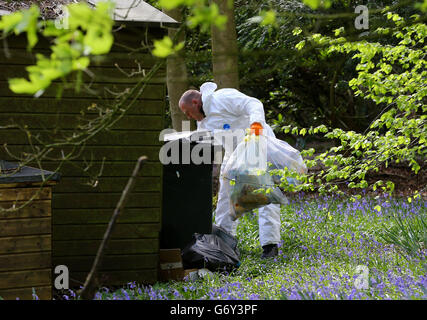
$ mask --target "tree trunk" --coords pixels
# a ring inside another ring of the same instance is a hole
[[[184,55],[184,48],[176,54],[167,58],[167,87],[169,99],[169,108],[171,116],[173,129],[177,131],[182,131],[183,121],[189,121],[183,112],[179,108],[179,100],[182,94],[187,90],[189,85],[188,83],[187,70]],[[168,28],[168,36],[177,43],[184,41],[185,37],[184,30]],[[182,17],[181,8],[169,10],[165,10],[163,12],[179,22],[182,21]],[[195,130],[195,122],[191,120],[191,130]]]
[[[220,14],[227,16],[227,21],[222,30],[214,25],[213,24],[211,29],[212,33],[212,51],[213,73],[214,79],[219,88],[234,88],[239,89],[238,62],[238,54],[237,39],[234,15],[234,1],[228,0],[211,0],[218,5]]]

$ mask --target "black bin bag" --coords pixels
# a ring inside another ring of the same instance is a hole
[[[224,229],[214,224],[212,226],[212,234],[214,234],[220,238],[224,241],[230,246],[233,251],[235,251],[238,256],[240,256],[240,253],[237,247],[238,242],[236,238],[229,233]]]
[[[240,265],[238,249],[234,250],[229,244],[216,234],[204,234],[194,233],[191,241],[182,251],[182,260],[184,269],[196,268],[200,269],[205,267],[211,271],[231,271]]]

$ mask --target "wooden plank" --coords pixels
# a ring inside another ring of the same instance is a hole
[[[158,253],[159,247],[159,240],[155,238],[153,239],[132,239],[118,240],[114,239],[110,241],[106,250],[106,255],[123,254],[123,255],[134,254]],[[61,241],[57,240],[52,242],[53,248],[52,253],[52,257],[71,256],[93,256],[97,253],[101,240],[83,240],[79,241],[75,240]]]
[[[124,25],[121,23],[122,28],[115,32],[114,31],[115,43],[120,41],[134,43],[150,43],[153,39],[157,39],[159,37],[163,37],[167,31],[166,29],[158,26],[159,27],[150,26],[152,27],[142,26],[136,26],[132,24]]]
[[[158,254],[138,254],[136,255],[105,255],[99,270],[104,271],[130,270],[153,269],[158,267]],[[53,259],[53,265],[65,265],[73,272],[88,272],[91,268],[95,258],[95,256],[74,256],[70,257],[57,257]]]
[[[132,52],[136,51],[143,52],[148,52],[149,47],[155,39],[159,40],[163,38],[166,33],[166,29],[162,28],[150,27],[142,27],[126,26],[126,28],[120,30],[116,33],[114,35],[115,40],[111,50],[111,52]]]
[[[22,288],[16,289],[0,289],[0,296],[5,300],[33,300],[32,291],[33,293],[33,288]],[[52,286],[38,286],[34,289],[37,296],[39,300],[52,300]]]
[[[94,182],[86,177],[63,177],[55,188],[55,192],[61,193],[66,192],[122,192],[130,178],[121,178],[101,177]],[[161,191],[161,179],[158,177],[137,177],[133,191],[134,192]]]
[[[51,217],[46,218],[41,218],[19,219],[14,219],[2,220],[0,223],[0,237],[7,237],[28,235],[51,234]]]
[[[5,212],[0,212],[0,220],[7,219],[29,218],[33,218],[50,217],[51,215],[51,200],[36,200],[26,205],[21,209],[17,211]],[[3,208],[10,208],[15,204],[17,208],[26,202],[17,202],[1,202],[0,207]]]
[[[96,98],[115,99],[117,98],[117,94],[129,91],[130,92],[135,85],[129,84],[113,84],[106,86],[105,84],[95,83],[90,86],[90,91],[83,87],[82,87],[80,92],[76,92],[74,87],[69,89],[64,89],[62,92],[62,98],[73,98],[75,99],[80,98],[85,99],[89,98],[92,99]],[[138,99],[141,100],[161,100],[165,99],[165,84],[148,84],[144,89]],[[26,95],[16,94],[9,89],[8,81],[0,81],[0,96],[5,97],[30,97],[30,95]],[[59,89],[63,87],[62,83],[55,82],[50,85],[42,95],[43,98],[56,98]],[[134,97],[130,97],[130,99],[134,99]]]
[[[82,111],[86,114],[99,114],[99,110],[113,109],[114,105],[114,100],[96,99],[78,99],[68,98],[56,99],[40,97],[36,99],[30,96],[26,97],[22,96],[13,99],[2,97],[0,97],[0,111],[3,113],[28,113],[77,114],[81,114]],[[126,115],[162,115],[166,109],[166,104],[163,98],[159,100],[139,100],[135,102],[133,106],[126,111]]]
[[[27,38],[25,34],[22,34],[18,35],[9,35],[5,40],[7,44],[7,48],[10,50],[15,48],[26,49],[28,44],[28,42]],[[47,49],[50,47],[51,43],[51,39],[46,38],[42,36],[39,33],[38,37],[38,41],[36,45],[34,46],[33,51],[36,50],[43,49]],[[1,43],[0,45],[1,51],[3,51],[5,47],[5,43]]]
[[[53,241],[62,240],[97,240],[102,239],[109,224],[89,224],[87,225],[54,225],[52,233]],[[111,235],[111,239],[134,239],[153,238],[158,237],[160,230],[160,223],[155,224],[116,224],[114,230]]]
[[[6,238],[2,237],[0,239],[0,254],[21,253],[26,253],[34,252],[47,251],[51,250],[51,235],[40,235],[38,236],[30,236],[10,237]]]
[[[95,161],[88,159],[84,161],[80,160],[65,161],[60,168],[59,171],[62,177],[92,177],[96,176],[109,177],[129,177],[132,173],[134,167],[137,160],[127,161]],[[158,161],[151,161],[146,162],[143,167],[139,176],[144,177],[157,177],[161,176],[163,169],[163,165]],[[47,161],[43,162],[43,169],[50,171],[58,171],[59,163],[55,161]],[[14,161],[4,153],[0,153],[0,159],[8,161]]]
[[[99,175],[103,177],[128,177],[131,175],[137,159],[130,161],[109,161],[107,160],[103,162],[99,161],[91,161],[89,158],[86,163],[82,161],[77,161],[75,160],[67,162],[61,167],[59,171],[63,177],[80,177],[84,176],[91,177]],[[156,159],[149,159],[142,168],[139,176],[144,177],[160,177],[163,170],[163,165]],[[55,162],[45,161],[43,164],[43,169],[53,171],[57,170],[59,163]],[[7,160],[6,156],[1,158]]]
[[[67,208],[71,209],[82,208],[115,208],[120,198],[121,193],[55,193],[53,197],[52,204],[53,211]],[[160,192],[140,192],[131,194],[125,207],[127,208],[161,207],[161,196]]]
[[[157,269],[141,269],[143,270],[107,271],[102,271],[96,274],[101,280],[103,284],[108,285],[113,285],[122,286],[132,282],[147,284],[152,284],[157,282]],[[88,272],[70,272],[70,278],[74,279],[79,282],[73,284],[78,286],[81,283],[85,281]],[[70,279],[70,286],[72,285],[72,281]]]
[[[56,209],[55,214],[52,221],[53,225],[87,224],[93,224],[108,223],[110,220],[113,213],[113,209]],[[159,223],[161,218],[161,208],[125,208],[118,218],[117,223]]]
[[[52,187],[56,185],[58,183],[55,181],[45,181],[44,183],[42,182],[28,182],[8,183],[4,183],[0,184],[0,189],[4,189],[21,188],[40,187]]]
[[[9,55],[6,55],[6,54],[5,50],[0,50],[0,63],[2,64],[6,64],[13,65],[11,64],[24,65],[35,64],[36,62],[36,53],[44,54],[45,55],[50,54],[50,50],[43,49],[30,52],[28,50],[20,48],[21,49],[13,49],[13,48],[8,50]]]
[[[82,81],[87,84],[94,83],[101,83],[110,84],[125,83],[134,84],[143,81],[152,84],[162,84],[166,82],[166,74],[165,70],[159,70],[153,74],[153,76],[149,78],[145,77],[144,74],[148,74],[151,70],[152,66],[146,67],[144,71],[134,68],[124,68],[120,70],[115,67],[89,66],[88,70],[91,74],[85,73],[82,74]],[[0,65],[2,71],[0,74],[0,81],[6,81],[12,78],[28,78],[28,72],[26,69],[27,65],[1,64]],[[68,82],[73,83],[72,77]]]
[[[159,131],[134,131],[130,132],[126,130],[112,130],[107,132],[103,132],[97,135],[86,142],[86,146],[159,146],[163,144],[163,142],[159,141]],[[72,130],[68,129],[55,132],[56,131],[45,130],[31,130],[31,143],[34,145],[39,145],[39,140],[47,144],[58,142],[60,143],[68,140],[77,132]],[[28,136],[26,132],[18,129],[9,129],[5,130],[0,130],[0,141],[4,141],[8,145],[25,145],[29,144]]]
[[[7,126],[5,125],[17,124],[22,126],[26,126],[30,129],[55,129],[56,131],[64,129],[72,129],[79,132],[76,128],[87,125],[87,121],[94,121],[97,117],[93,115],[87,115],[83,118],[73,114],[39,114],[35,113],[33,114],[27,113],[23,114],[3,113],[0,120],[0,125]],[[155,115],[147,116],[129,115],[122,118],[115,123],[112,129],[141,130],[163,130],[163,117]]]
[[[158,159],[160,148],[159,146],[134,146],[136,147],[128,146],[85,146],[82,153],[80,149],[73,150],[73,147],[65,147],[58,149],[54,149],[49,153],[49,157],[60,159],[62,158],[62,154],[75,156],[79,155],[81,159],[86,159],[87,161],[94,160],[115,160],[119,161],[134,160],[136,161],[140,156],[144,155],[151,159]],[[30,146],[22,145],[14,145],[7,147],[10,152],[15,155],[22,155],[23,157],[28,153],[34,153]]]
[[[111,52],[127,52],[123,46],[119,46],[118,44],[122,44],[128,46],[132,46],[132,48],[137,49],[141,52],[148,53],[148,49],[144,50],[141,44],[141,41],[147,42],[145,41],[151,42],[155,39],[162,38],[166,31],[162,28],[148,27],[131,27],[129,28],[121,29],[117,31],[112,31],[115,39]],[[26,50],[28,43],[25,33],[20,35],[11,35],[6,38],[8,50],[17,48]],[[39,34],[38,41],[33,50],[47,50],[51,45],[52,38],[47,38]],[[0,49],[4,50],[4,43],[0,41]]]
[[[91,58],[91,66],[97,67],[98,66],[111,67],[115,67],[116,64],[121,68],[137,68],[135,69],[143,68],[147,68],[151,67],[160,61],[160,58],[154,57],[151,53],[127,52],[123,50],[119,52],[111,52],[107,55],[99,56],[95,56]],[[165,66],[164,64],[160,70],[164,70]]]
[[[16,254],[0,255],[0,272],[7,271],[13,271],[33,269],[42,269],[51,268],[52,264],[51,253],[52,252],[48,251],[46,252],[30,253]]]
[[[107,55],[93,56],[91,58],[91,62],[90,67],[97,67],[101,66],[106,67],[115,67],[115,63],[121,68],[147,68],[152,66],[160,60],[149,53],[127,52],[121,51],[123,52],[112,52]],[[51,50],[47,48],[43,48],[38,50],[34,50],[30,53],[26,49],[18,48],[18,49],[9,49],[10,56],[7,57],[4,50],[0,50],[0,64],[17,65],[32,65],[36,63],[36,54],[42,54],[47,57],[51,54]]]
[[[34,200],[47,200],[51,199],[52,195],[51,188],[50,187],[46,188],[27,188],[5,189],[0,189],[0,203],[6,201],[19,201],[28,200],[31,198]]]
[[[19,288],[42,286],[49,286],[51,283],[51,270],[50,268],[44,269],[25,271],[16,271],[0,272],[0,289]]]

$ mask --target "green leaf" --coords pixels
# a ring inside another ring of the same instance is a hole
[[[89,65],[90,64],[90,60],[89,57],[82,57],[73,61],[72,65],[72,69],[75,70],[82,70],[86,69]]]
[[[196,6],[192,11],[192,15],[188,19],[188,23],[190,28],[194,28],[200,26],[202,32],[206,32],[206,31],[210,30],[210,26],[213,24],[217,27],[222,30],[225,28],[225,24],[227,20],[227,16],[219,14],[219,6],[215,3],[211,3],[209,6],[201,5]]]
[[[37,31],[38,18],[40,14],[39,8],[37,6],[33,5],[34,6],[31,6],[29,10],[25,11],[24,10],[23,19],[26,24],[26,28],[28,44],[27,49],[30,49],[34,47],[37,43],[38,42]]]
[[[39,81],[29,81],[23,78],[12,78],[10,79],[9,80],[9,86],[12,91],[19,94],[36,94],[40,92],[45,89],[49,84],[50,86],[50,81],[45,79],[46,80],[40,79],[42,78],[36,79]]]
[[[195,1],[193,0],[159,0],[158,3],[161,7],[166,9],[168,10],[176,8],[182,5],[191,5],[195,3]]]
[[[8,34],[11,31],[15,29],[18,24],[22,21],[23,17],[23,13],[19,11],[14,13],[7,15],[2,16],[0,22],[0,29],[4,31],[4,33]],[[16,31],[17,35],[20,32]]]
[[[328,8],[331,6],[332,2],[331,0],[303,0],[304,4],[308,5],[311,9],[316,9],[321,6],[321,7]]]
[[[27,34],[28,45],[27,48],[30,49],[34,47],[38,40],[37,33],[37,28],[38,20],[40,13],[39,9],[36,5],[32,5],[29,9],[24,10],[13,13],[8,15],[2,16],[2,19],[0,21],[0,27],[6,35],[12,31],[16,34],[20,34],[25,31]]]
[[[291,129],[291,126],[289,125],[287,126],[283,126],[282,129],[284,132],[285,133],[289,133]]]
[[[84,55],[93,54],[105,54],[109,52],[113,42],[112,29],[113,23],[111,15],[114,4],[110,2],[97,2],[96,10],[83,3],[79,3],[68,5],[68,28],[59,29],[54,22],[49,21],[44,24],[45,28],[43,34],[57,37],[51,48],[52,52],[49,58],[41,54],[36,54],[37,61],[35,65],[26,67],[29,79],[15,78],[9,80],[9,88],[16,93],[34,94],[38,98],[54,80],[65,77],[70,73],[76,70],[85,70],[89,65],[90,59]],[[0,21],[0,26],[11,32],[12,28],[16,33],[27,31],[28,49],[32,48],[37,42],[37,33],[42,24],[38,25],[39,9],[35,6],[29,8]],[[81,73],[77,73],[77,79],[81,79]],[[76,90],[81,86],[76,85]]]
[[[276,12],[273,10],[269,10],[267,11],[262,11],[261,14],[262,20],[260,24],[262,26],[272,25],[275,26],[276,24]]]
[[[302,32],[302,29],[298,27],[294,28],[292,32],[293,34],[293,35],[297,36],[298,35]]]
[[[85,51],[85,54],[101,55],[109,52],[113,43],[114,39],[113,35],[109,31],[105,32],[99,29],[91,28],[87,32],[85,37],[83,43],[88,50]]]
[[[179,43],[175,46],[174,47],[172,41],[169,36],[165,36],[162,40],[154,40],[154,48],[152,52],[153,55],[161,58],[165,58],[172,54],[173,54],[180,50],[184,47],[184,42]]]
[[[154,48],[152,52],[153,55],[162,58],[164,58],[168,56],[173,53],[173,49],[172,48],[173,44],[171,39],[167,36],[166,36],[161,40],[154,40]]]
[[[344,32],[344,27],[340,27],[340,28],[334,30],[334,34],[335,36],[339,36],[340,34]]]
[[[309,7],[313,9],[317,9],[320,5],[321,1],[319,0],[303,0],[304,4],[308,5]]]
[[[295,45],[295,47],[297,50],[301,50],[305,45],[306,41],[304,40],[301,41]]]

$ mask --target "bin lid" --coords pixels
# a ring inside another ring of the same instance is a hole
[[[205,143],[215,145],[219,145],[214,137],[213,133],[211,131],[207,130],[201,130],[189,131],[177,132],[173,130],[174,132],[168,134],[164,134],[163,137],[163,141],[167,142],[181,140],[186,142]]]
[[[39,169],[27,166],[21,166],[17,163],[0,160],[0,184],[5,184],[27,182],[60,181],[60,174],[53,172]]]

